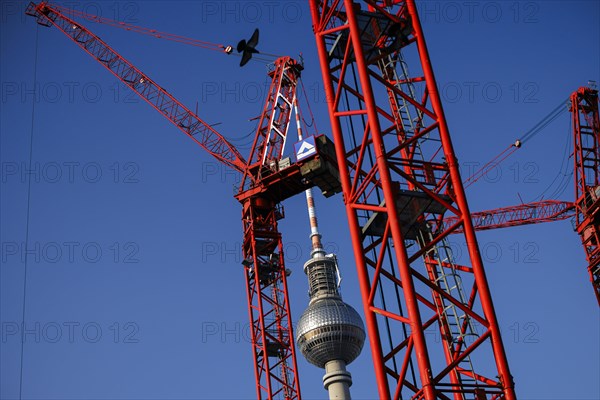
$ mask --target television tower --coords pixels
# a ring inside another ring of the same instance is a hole
[[[346,366],[356,359],[361,352],[365,339],[365,331],[363,322],[357,311],[351,306],[343,301],[339,291],[340,275],[335,254],[326,254],[322,244],[318,226],[312,189],[305,190],[311,231],[310,237],[312,244],[311,257],[304,265],[304,271],[308,277],[310,302],[308,307],[301,316],[297,326],[296,339],[299,350],[310,363],[325,370],[323,381],[324,388],[328,391],[330,399],[348,400],[351,398],[349,389],[352,384],[351,374],[346,370]],[[302,135],[298,110],[296,103],[294,103],[299,140],[302,140]]]

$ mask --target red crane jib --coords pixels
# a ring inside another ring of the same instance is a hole
[[[557,221],[572,218],[575,214],[575,204],[571,202],[552,200],[541,201],[528,203],[507,207],[471,213],[471,217],[475,230],[486,230],[525,225]],[[449,227],[458,222],[458,218],[454,217],[450,217],[443,220],[444,227]],[[463,230],[459,228],[454,233],[459,233]]]
[[[141,97],[182,131],[214,157],[223,163],[240,172],[244,171],[246,167],[246,162],[236,148],[214,129],[169,93],[86,28],[57,11],[53,9],[46,3],[35,4],[30,2],[26,10],[26,14],[37,18],[38,25],[49,26],[54,25]]]

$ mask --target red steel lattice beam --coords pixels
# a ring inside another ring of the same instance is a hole
[[[475,230],[486,230],[556,221],[572,218],[575,214],[575,204],[571,202],[552,200],[533,202],[510,207],[506,207],[471,213],[471,217]],[[459,221],[457,217],[450,217],[443,220],[444,226],[451,226]],[[463,228],[457,228],[454,233],[461,233]]]
[[[266,399],[282,398],[291,400],[300,399],[299,384],[290,310],[282,240],[278,231],[277,220],[282,217],[281,212],[272,201],[255,197],[244,201],[242,219],[244,232],[243,253],[247,286],[248,302],[251,325],[251,340],[253,351],[255,374],[257,385],[257,399]]]
[[[269,73],[272,79],[266,98],[266,103],[260,117],[257,131],[248,160],[248,165],[240,186],[242,191],[246,186],[246,178],[255,177],[259,178],[262,174],[263,166],[270,172],[278,169],[278,161],[282,158],[285,145],[294,103],[296,99],[296,90],[300,74],[303,69],[301,64],[289,57],[280,57],[275,62],[273,68]]]
[[[236,148],[232,145],[219,133],[164,89],[115,51],[97,36],[83,26],[69,18],[51,6],[43,2],[37,5],[31,2],[27,8],[26,13],[37,18],[38,23],[45,26],[55,26],[71,39],[81,48],[95,59],[160,113],[216,159],[241,173],[246,169],[246,162]]]

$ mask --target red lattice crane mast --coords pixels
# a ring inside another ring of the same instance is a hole
[[[598,90],[586,87],[582,87],[571,95],[571,110],[573,131],[574,155],[575,201],[575,227],[581,238],[588,264],[588,271],[599,306],[600,304],[600,123],[598,107]]]
[[[69,10],[43,2],[38,4],[30,3],[25,13],[37,18],[38,23],[47,27],[55,26],[216,159],[242,174],[242,184],[235,197],[242,204],[243,252],[250,321],[251,340],[253,351],[257,399],[271,398],[300,399],[298,374],[291,319],[282,240],[277,223],[284,215],[280,202],[317,185],[327,197],[339,191],[335,165],[330,142],[323,136],[315,138],[316,147],[311,155],[294,164],[282,157],[289,125],[296,98],[296,88],[303,66],[289,57],[278,58],[269,74],[272,80],[260,118],[259,126],[249,159],[245,160],[234,146],[193,112],[86,28],[65,15]],[[80,13],[79,17],[123,28],[124,24]],[[135,27],[134,31],[155,36],[156,31]],[[172,40],[188,43],[185,38],[173,36]],[[226,52],[231,51],[223,46],[215,46]]]
[[[310,0],[311,12],[333,136],[363,302],[366,323],[380,398],[453,399],[515,398],[514,388],[469,210],[422,29],[414,0],[394,1]],[[468,268],[456,268],[446,239],[458,230],[462,231],[467,245],[470,264]],[[436,343],[427,333],[434,329],[441,331],[442,343]],[[443,217],[452,215],[456,220],[451,226],[444,226]],[[483,333],[474,331],[474,323],[484,326]]]

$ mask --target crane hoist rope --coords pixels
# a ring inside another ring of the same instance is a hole
[[[563,194],[571,181],[573,174],[573,164],[569,161],[572,157],[572,137],[571,133],[573,128],[572,125],[572,121],[570,120],[568,125],[567,136],[565,141],[561,163],[556,175],[548,185],[533,201],[544,200],[545,197],[552,199],[554,199]],[[546,196],[546,192],[554,188],[550,195]]]
[[[561,115],[568,110],[568,99],[560,101],[559,105],[537,123],[518,139],[489,161],[465,180],[464,181],[464,187],[467,188],[480,179],[489,171],[497,166],[511,155],[525,143],[538,134],[543,130]]]
[[[25,230],[25,248],[28,248],[29,244],[30,221],[31,209],[31,189],[32,175],[27,173],[27,198]],[[21,320],[22,326],[25,326],[26,317],[28,268],[28,257],[29,253],[25,251],[24,260],[22,306],[22,311]],[[36,103],[34,95],[32,102],[30,132],[30,138],[28,160],[28,170],[32,172],[35,124],[35,107]],[[23,329],[21,335],[20,357],[19,368],[19,399],[22,399],[23,387],[23,381],[25,341],[25,330]],[[39,27],[36,28],[34,51],[33,76],[33,87],[37,88],[37,76],[39,45]]]
[[[315,136],[319,131],[316,125],[316,121],[309,101],[307,100],[309,99],[302,79],[299,79],[300,84],[305,101],[306,99],[307,106],[310,116],[310,123],[306,121],[306,120],[303,116],[302,119],[303,123],[305,124],[307,128],[313,128],[314,126],[314,130]]]
[[[568,110],[568,98],[559,103],[557,107],[555,108],[547,115],[523,135],[519,141],[523,144],[539,133],[557,118],[562,114]]]
[[[96,15],[86,13],[82,11],[62,6],[56,4],[52,4],[53,8],[71,17],[83,18],[87,21],[114,27],[130,32],[134,32],[152,37],[171,41],[222,53],[239,57],[244,57],[241,51],[235,52],[234,46],[215,43],[187,37],[166,32],[159,31],[155,29],[143,27],[112,19]],[[252,60],[267,63],[273,63],[275,59],[279,58],[279,55],[261,52],[257,55],[253,55]]]

